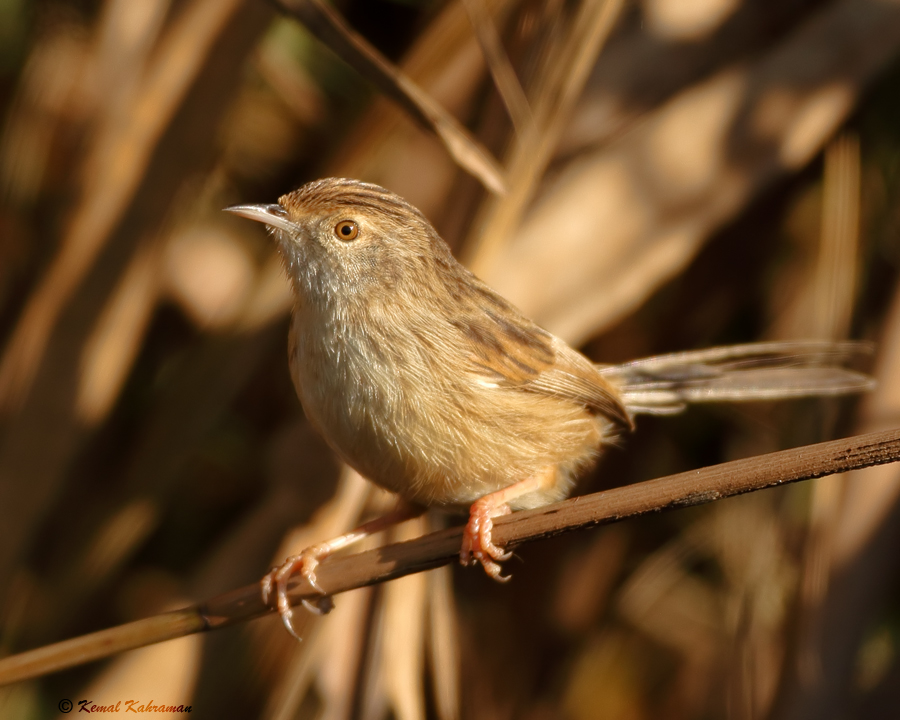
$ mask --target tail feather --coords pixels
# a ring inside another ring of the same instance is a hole
[[[871,377],[843,366],[858,358],[872,353],[872,345],[858,342],[795,341],[746,344],[661,355],[620,365],[600,367],[601,374],[619,387],[626,407],[631,413],[672,414],[679,412],[689,403],[730,401],[734,402],[839,395],[866,391],[875,386]]]

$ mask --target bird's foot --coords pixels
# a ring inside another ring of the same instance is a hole
[[[276,608],[287,630],[297,639],[301,639],[293,627],[293,610],[288,595],[288,583],[294,574],[299,573],[309,584],[312,588],[321,594],[321,598],[314,602],[304,598],[301,602],[310,611],[319,615],[325,614],[333,608],[332,598],[318,585],[315,571],[321,560],[330,553],[331,549],[327,544],[315,545],[305,549],[300,554],[289,557],[280,567],[275,568],[261,580],[261,590],[263,602],[268,605],[274,592],[276,599]]]
[[[461,565],[470,565],[479,562],[490,577],[501,582],[509,580],[510,576],[501,575],[501,567],[499,563],[508,560],[512,554],[504,551],[492,542],[493,519],[510,514],[512,509],[504,502],[499,503],[489,495],[478,500],[471,506],[469,520],[464,529],[460,558]]]

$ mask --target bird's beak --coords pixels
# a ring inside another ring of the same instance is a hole
[[[224,209],[226,212],[230,212],[245,218],[261,222],[271,227],[290,232],[295,232],[297,228],[295,224],[288,219],[287,213],[281,205],[277,204],[249,204],[231,206]]]

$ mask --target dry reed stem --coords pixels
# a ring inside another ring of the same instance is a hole
[[[833,340],[845,339],[849,335],[856,294],[856,277],[860,251],[861,172],[860,142],[854,134],[845,132],[832,141],[825,150],[825,165],[822,210],[821,241],[813,294],[815,315],[810,336]]]
[[[828,5],[750,61],[722,69],[709,78],[688,87],[646,116],[617,142],[579,155],[560,169],[528,209],[527,217],[495,261],[484,255],[475,266],[479,276],[541,326],[577,345],[611,327],[639,307],[657,288],[682,272],[709,237],[775,180],[809,163],[855,106],[861,92],[892,57],[900,41],[900,3],[861,4],[846,0]],[[510,178],[519,177],[510,163]]]
[[[0,405],[7,411],[17,409],[24,403],[58,319],[108,241],[140,186],[160,139],[201,71],[214,43],[227,28],[242,4],[233,0],[227,3],[195,0],[182,14],[177,24],[166,34],[152,64],[147,66],[142,84],[134,93],[127,108],[112,114],[101,129],[84,165],[85,187],[82,199],[70,219],[58,253],[25,308],[0,362]]]
[[[438,720],[453,720],[460,717],[460,656],[458,622],[449,565],[437,569],[429,575],[429,605],[430,621],[429,626],[430,636],[428,645],[434,685],[433,699]]]
[[[669,509],[688,507],[766,488],[900,460],[900,429],[892,429],[751,457],[571,499],[541,508],[517,513],[496,521],[493,537],[499,545],[512,547],[521,543]],[[253,584],[224,594],[197,605],[42,647],[0,660],[0,686],[71,667],[131,649],[206,630],[216,629],[255,618],[272,611],[261,600],[258,584]],[[332,595],[445,565],[458,557],[462,528],[456,527],[413,540],[347,556],[334,557],[323,563],[318,570],[318,583]],[[317,595],[305,581],[297,578],[290,591],[293,602]]]
[[[489,199],[482,211],[482,215],[473,226],[473,234],[466,246],[464,261],[478,274],[500,256],[533,196],[535,188],[552,157],[560,138],[599,54],[616,23],[625,0],[586,0],[572,19],[568,35],[560,44],[557,56],[550,62],[533,89],[532,111],[534,116],[533,131],[518,137],[508,163],[508,175],[512,183],[509,194],[501,198]]]
[[[860,251],[861,160],[859,142],[856,136],[845,131],[829,143],[825,150],[821,223],[818,256],[809,282],[808,303],[800,319],[803,327],[809,328],[809,336],[837,341],[848,337],[856,298],[856,277]],[[822,630],[818,625],[822,607],[827,600],[833,572],[833,548],[848,477],[836,475],[815,485],[810,500],[808,533],[798,596],[801,612],[795,628],[795,669],[801,684],[812,685],[821,674],[820,648],[822,641]]]
[[[88,149],[85,161],[70,172],[75,179],[101,160],[113,162],[117,170],[97,170],[75,206],[54,259],[33,290],[17,323],[24,336],[37,338],[45,349],[27,373],[34,373],[34,382],[20,411],[9,422],[0,442],[0,506],[16,508],[0,526],[0,595],[5,595],[11,575],[22,565],[44,519],[62,493],[70,466],[97,429],[80,418],[73,396],[77,390],[84,347],[142,237],[152,239],[165,224],[171,202],[190,177],[207,169],[217,136],[208,129],[221,114],[234,88],[234,74],[270,16],[267,7],[239,2],[232,13],[231,4],[206,1],[186,5],[157,46],[152,66],[148,66],[134,104],[132,121],[115,130],[98,127],[96,156]],[[50,281],[61,257],[78,249],[94,256],[89,262],[65,266],[67,289]],[[30,324],[28,307],[52,311],[52,325]],[[3,351],[2,366],[16,354],[15,329]],[[215,358],[220,366],[226,364],[222,357]],[[103,217],[103,227],[93,223]],[[214,4],[214,12],[203,10]]]
[[[500,37],[483,0],[462,0],[469,16],[497,90],[506,108],[517,134],[523,136],[534,132],[534,119],[526,95],[504,48]]]
[[[305,25],[310,32],[388,97],[395,101],[425,128],[435,133],[458,165],[478,179],[492,192],[503,195],[506,191],[506,183],[502,169],[490,153],[454,118],[450,115],[395,65],[391,63],[364,39],[347,26],[335,10],[319,0],[277,0],[278,5]]]
[[[802,610],[813,615],[805,618],[795,651],[796,657],[786,669],[778,702],[769,716],[775,720],[812,720],[827,716],[846,715],[861,694],[857,673],[866,638],[883,619],[891,585],[895,581],[897,540],[900,535],[900,475],[895,468],[884,467],[867,472],[865,484],[860,484],[856,473],[842,478],[833,526],[829,527],[827,555],[818,561],[826,564],[819,582],[828,586],[815,605],[810,604]],[[892,302],[881,328],[878,363],[873,374],[878,384],[878,391],[865,398],[860,409],[859,427],[865,431],[892,426],[900,413],[900,378],[896,371],[900,361],[900,291],[895,290]],[[859,717],[874,716],[863,711]],[[886,685],[892,687],[897,684],[886,680]]]

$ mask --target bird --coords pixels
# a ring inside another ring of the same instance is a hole
[[[264,577],[261,585],[265,603],[275,593],[277,608],[288,630],[294,634],[287,582],[298,571],[318,590],[315,569],[324,557],[366,536],[435,507],[469,512],[459,556],[463,564],[480,564],[490,577],[505,581],[501,565],[510,555],[492,541],[493,520],[514,511],[539,507],[564,499],[605,447],[616,444],[635,427],[636,414],[676,414],[692,403],[778,399],[859,392],[872,388],[870,377],[841,366],[868,348],[864,343],[807,341],[753,343],[669,354],[615,365],[598,365],[526,316],[457,261],[446,243],[418,208],[381,186],[346,178],[327,178],[310,182],[270,204],[245,204],[225,208],[230,213],[265,224],[274,239],[294,296],[288,346],[290,374],[307,419],[337,454],[363,477],[399,497],[395,510],[346,534],[307,548]]]

